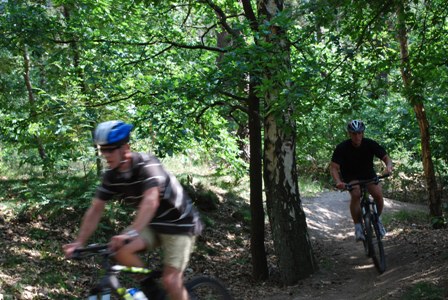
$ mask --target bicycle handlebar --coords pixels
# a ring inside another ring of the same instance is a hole
[[[359,181],[350,184],[346,184],[345,187],[346,190],[351,191],[353,188],[353,186],[360,185],[364,185],[369,183],[373,183],[378,184],[381,179],[386,178],[390,176],[390,174],[386,174],[379,176],[375,176],[374,178],[362,180],[357,180]]]
[[[112,251],[110,251],[108,244],[92,244],[85,247],[75,249],[71,257],[71,259],[79,260],[83,258],[92,256],[97,255],[102,255],[107,256],[112,254]]]

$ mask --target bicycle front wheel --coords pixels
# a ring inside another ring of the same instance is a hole
[[[221,282],[216,279],[209,277],[204,276],[200,276],[192,279],[188,281],[185,285],[188,292],[191,300],[232,300],[233,298],[229,292],[224,286]]]
[[[382,240],[380,233],[378,224],[375,219],[375,221],[373,224],[375,236],[373,240],[372,241],[372,246],[375,250],[376,255],[372,257],[374,261],[375,266],[379,272],[379,273],[383,273],[386,269],[386,260],[384,248]]]
[[[364,245],[366,249],[367,256],[373,258],[375,255],[375,249],[374,249],[372,241],[373,237],[373,230],[371,216],[372,215],[368,214],[364,217],[365,234],[365,238]]]
[[[379,273],[383,273],[386,268],[384,247],[379,233],[379,229],[373,215],[369,215],[365,217],[366,242],[367,244],[369,257],[371,257],[373,261],[375,266]]]

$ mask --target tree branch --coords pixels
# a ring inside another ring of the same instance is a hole
[[[258,31],[258,29],[259,25],[255,14],[251,5],[250,0],[241,0],[246,18],[250,21],[250,26],[254,32]]]
[[[228,23],[227,22],[227,17],[223,10],[217,5],[210,0],[202,0],[202,2],[203,2],[210,6],[215,12],[219,19],[219,22],[224,29],[231,35],[235,38],[238,38],[239,36],[238,32],[232,29]]]

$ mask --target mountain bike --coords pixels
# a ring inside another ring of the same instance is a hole
[[[365,238],[363,242],[366,255],[372,259],[376,268],[381,275],[386,269],[386,257],[378,223],[379,217],[375,201],[369,196],[367,189],[367,184],[377,184],[384,178],[388,177],[389,173],[381,176],[376,176],[375,178],[364,180],[360,180],[356,182],[346,185],[346,189],[349,191],[353,189],[353,186],[359,185],[361,190],[361,199],[360,199],[362,214],[362,225]]]
[[[141,281],[139,289],[143,291],[147,299],[152,300],[163,300],[168,298],[159,281],[162,275],[162,271],[148,268],[130,267],[119,265],[112,265],[112,259],[114,252],[110,251],[107,244],[93,244],[83,248],[79,248],[74,251],[71,259],[80,260],[90,257],[101,256],[101,271],[104,275],[98,281],[90,290],[86,299],[93,300],[125,299],[129,300],[134,299],[132,295],[136,287],[127,288],[123,286],[119,279],[126,281],[122,278],[121,273],[136,274],[144,274],[146,278]],[[212,277],[204,276],[197,276],[187,281],[185,285],[191,300],[213,299],[222,300],[232,300],[233,298],[228,291],[220,281]]]

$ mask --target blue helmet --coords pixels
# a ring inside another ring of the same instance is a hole
[[[109,121],[101,123],[97,126],[94,135],[94,143],[101,146],[112,145],[121,145],[125,144],[129,142],[130,133],[133,128],[133,125],[129,124],[119,120],[115,120],[113,121]]]
[[[365,127],[364,123],[360,120],[353,120],[348,123],[347,128],[348,131],[354,133],[360,133],[364,132],[365,128]]]

